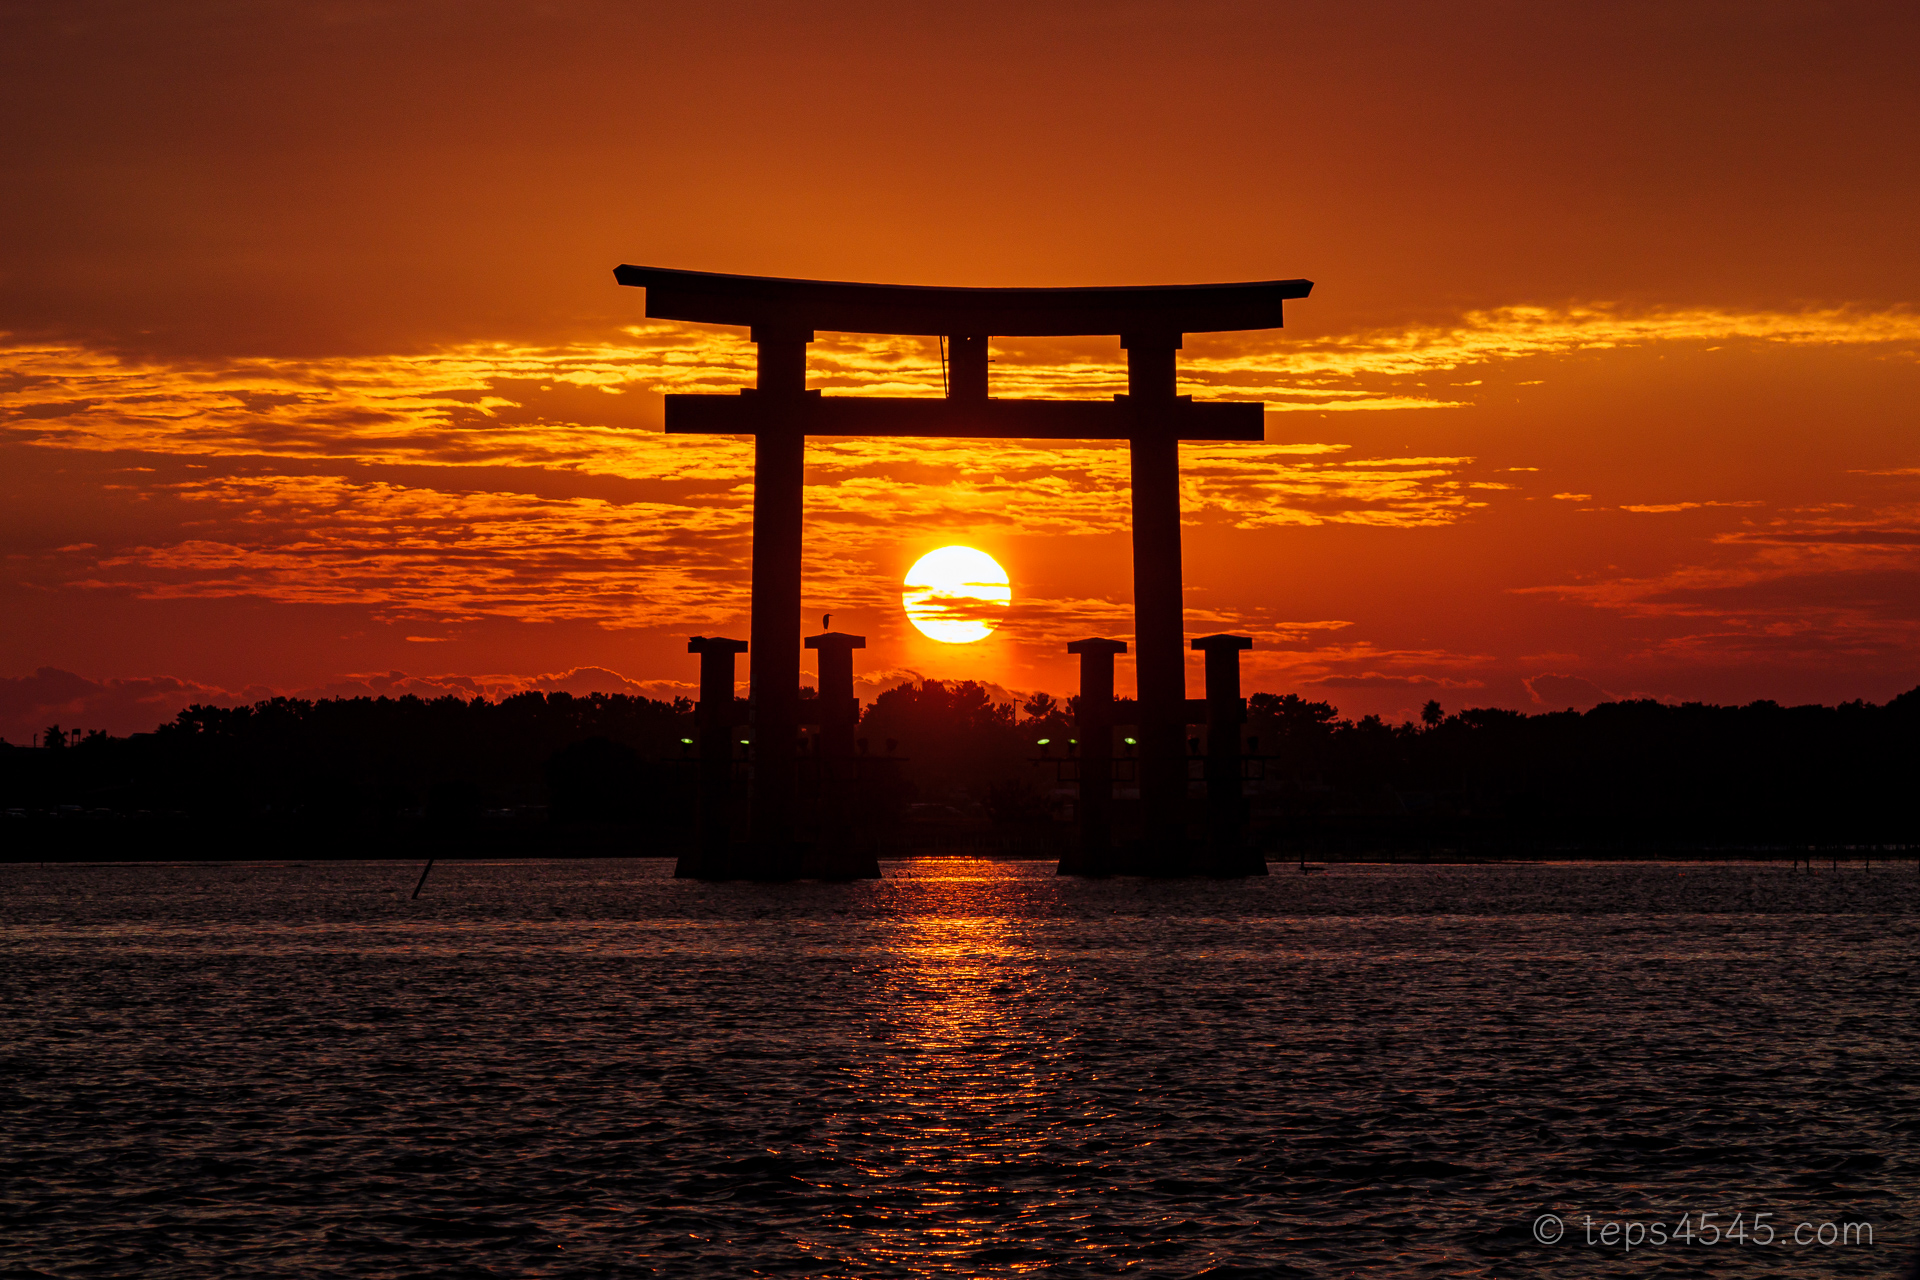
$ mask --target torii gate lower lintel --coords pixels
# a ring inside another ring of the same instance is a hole
[[[755,862],[772,879],[798,875],[792,821],[799,711],[804,440],[807,435],[1126,440],[1130,449],[1141,785],[1147,872],[1184,875],[1185,726],[1186,722],[1178,458],[1179,441],[1256,441],[1263,438],[1263,406],[1256,402],[1195,402],[1176,393],[1176,354],[1186,333],[1281,328],[1283,301],[1309,296],[1313,282],[1301,280],[1182,286],[993,289],[897,286],[754,277],[622,265],[614,273],[619,284],[646,288],[648,317],[748,327],[758,350],[756,387],[737,395],[667,395],[666,432],[755,436],[753,559],[749,658],[756,760],[751,804]],[[805,347],[822,331],[941,336],[949,342],[946,398],[825,397],[805,388]],[[1005,400],[988,396],[989,337],[1117,335],[1128,358],[1128,392],[1110,402]]]

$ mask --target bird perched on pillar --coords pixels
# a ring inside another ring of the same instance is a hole
[[[830,631],[831,614],[823,614],[822,631],[825,632]]]

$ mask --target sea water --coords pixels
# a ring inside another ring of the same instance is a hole
[[[1912,862],[1794,870],[1783,864],[1348,865],[1228,883],[1064,880],[1048,864],[935,860],[888,863],[881,882],[768,886],[673,881],[669,862],[439,863],[414,901],[417,862],[0,866],[0,1272],[11,1275],[1063,1276],[1896,1275],[1913,1253],[1920,1170],[1920,874]]]

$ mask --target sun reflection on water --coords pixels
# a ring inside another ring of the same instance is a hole
[[[862,1261],[876,1267],[938,1272],[945,1265],[990,1263],[1007,1271],[1042,1265],[1043,1256],[1005,1243],[1021,1235],[1020,1221],[1042,1211],[1056,1220],[1073,1212],[1060,1200],[1073,1194],[1060,1177],[1056,1131],[1094,1121],[1076,1113],[1068,1064],[1076,1036],[1060,1013],[1070,998],[1066,972],[1039,963],[1039,953],[993,899],[1003,895],[994,864],[957,861],[937,868],[923,881],[925,913],[898,919],[886,931],[887,968],[872,1030],[875,1052],[854,1069],[859,1116],[839,1137],[854,1146],[850,1171],[868,1186],[897,1188],[866,1197],[870,1216],[860,1239]]]

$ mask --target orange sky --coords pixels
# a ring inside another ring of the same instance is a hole
[[[1920,256],[1919,19],[1910,5],[1462,6],[1410,18],[1402,5],[735,6],[337,3],[13,6],[0,45],[0,551],[0,733],[17,742],[49,720],[130,731],[189,701],[329,690],[684,689],[690,631],[744,635],[750,483],[745,442],[659,435],[661,391],[734,388],[751,374],[743,332],[646,322],[642,294],[612,284],[615,263],[916,283],[1043,285],[1313,278],[1284,331],[1189,338],[1182,391],[1267,402],[1266,444],[1185,446],[1188,630],[1254,634],[1248,686],[1327,698],[1349,714],[1494,704],[1538,711],[1628,694],[1674,699],[1881,700],[1920,681]],[[1009,690],[1073,690],[1066,640],[1132,625],[1122,448],[838,441],[810,445],[808,613],[869,636],[862,672],[983,678]],[[899,612],[898,581],[918,554],[953,541],[983,547],[1011,571],[1015,609],[993,640],[956,648],[921,639]],[[810,366],[827,393],[937,394],[931,342],[821,334]],[[1115,341],[1001,342],[995,394],[1111,395],[1123,370]]]

